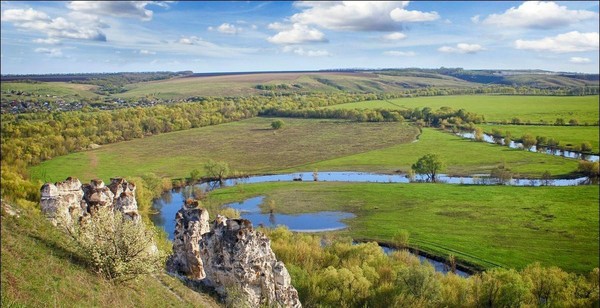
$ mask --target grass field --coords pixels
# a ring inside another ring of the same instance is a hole
[[[385,148],[403,143],[411,142],[419,132],[416,128],[400,123],[359,123],[343,121],[325,120],[284,119],[285,127],[276,131],[270,129],[271,118],[254,118],[248,120],[220,125],[182,131],[103,146],[95,150],[76,153],[55,158],[32,168],[31,177],[55,181],[64,179],[68,176],[75,176],[84,181],[97,177],[107,180],[111,177],[140,175],[149,172],[168,177],[187,177],[193,168],[203,171],[203,165],[209,159],[227,161],[233,170],[256,173],[265,173],[377,149]]]
[[[478,174],[489,174],[492,169],[500,164],[504,163],[516,173],[523,177],[540,177],[543,172],[548,171],[555,177],[563,177],[577,168],[577,161],[570,159],[502,147],[497,145],[477,142],[465,139],[431,128],[424,128],[418,142],[402,145],[397,145],[382,149],[356,154],[296,167],[288,171],[311,170],[315,169],[322,170],[348,170],[390,172],[397,170],[407,172],[412,164],[416,162],[420,157],[428,153],[437,153],[445,163],[446,167],[444,173],[460,176]]]
[[[595,153],[599,153],[599,130],[598,126],[542,126],[520,125],[479,125],[488,134],[492,132],[492,129],[498,129],[504,132],[509,131],[514,138],[519,138],[525,134],[528,133],[534,136],[543,136],[560,141],[561,146],[570,144],[575,145],[579,145],[584,142],[590,142]]]
[[[418,142],[411,142],[418,132],[414,127],[399,123],[361,123],[329,120],[285,119],[286,125],[282,130],[274,131],[269,128],[272,118],[256,118],[243,121],[177,132],[103,146],[99,149],[75,153],[54,158],[30,169],[31,177],[49,181],[58,181],[72,175],[86,181],[97,177],[105,180],[117,176],[137,176],[150,172],[166,177],[186,177],[193,168],[203,171],[203,165],[209,159],[227,161],[233,170],[251,173],[262,173],[318,170],[323,171],[347,170],[392,173],[398,171],[407,172],[412,164],[427,153],[438,153],[447,166],[445,173],[456,175],[489,174],[491,169],[502,163],[524,177],[538,177],[547,170],[555,177],[564,177],[578,168],[576,160],[511,149],[495,145],[475,142],[432,129],[425,128]]]
[[[47,82],[33,83],[11,82],[1,82],[1,91],[8,91],[12,90],[17,91],[21,91],[31,93],[45,97],[46,95],[55,96],[59,96],[65,98],[74,98],[78,97],[83,98],[89,98],[99,96],[92,91],[97,87],[93,85],[79,84],[60,82]],[[11,94],[3,94],[3,96],[9,95]],[[14,98],[19,96],[13,95]]]
[[[557,118],[562,118],[567,122],[571,119],[576,119],[582,124],[586,122],[592,124],[598,122],[599,114],[599,96],[571,96],[567,97],[555,96],[502,96],[480,95],[464,95],[462,96],[442,96],[407,98],[403,98],[386,101],[379,100],[345,104],[326,107],[331,109],[346,108],[362,108],[411,109],[429,107],[435,110],[445,106],[451,107],[457,110],[463,108],[468,111],[484,115],[486,121],[499,122],[505,120],[510,121],[517,116],[523,122],[530,121],[537,124],[542,120],[553,124]]]
[[[326,72],[320,73],[274,73],[218,76],[181,78],[132,84],[127,86],[128,92],[119,95],[123,97],[140,97],[149,94],[154,94],[158,97],[166,99],[194,96],[229,96],[259,94],[265,92],[255,88],[256,85],[279,85],[283,84],[290,87],[284,92],[337,92],[341,91],[358,92],[378,92],[393,91],[422,86],[455,87],[461,88],[477,86],[475,84],[447,76],[440,76],[440,78],[423,78],[407,76],[389,76],[370,73]]]
[[[96,274],[82,264],[68,248],[66,236],[39,214],[31,211],[22,213],[19,218],[9,216],[2,213],[1,233],[1,256],[2,260],[1,283],[2,294],[1,307],[153,307],[167,305],[171,307],[220,307],[216,300],[205,294],[199,293],[188,288],[179,280],[164,273],[145,277],[120,285],[116,285]]]
[[[314,182],[245,184],[242,189],[234,187],[214,191],[209,196],[210,203],[221,204],[259,195],[267,196],[266,202],[274,200],[276,213],[294,213],[339,210],[355,213],[357,217],[348,221],[350,228],[343,232],[353,237],[388,242],[392,242],[393,236],[403,228],[409,232],[411,246],[444,257],[453,254],[459,258],[486,268],[499,266],[519,269],[538,260],[545,266],[556,265],[568,271],[584,273],[598,266],[598,229],[599,191],[598,186],[557,187],[462,186],[438,184],[371,184]]]

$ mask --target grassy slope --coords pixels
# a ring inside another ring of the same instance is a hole
[[[599,153],[599,128],[596,126],[542,126],[520,125],[480,125],[486,133],[491,133],[494,128],[499,129],[504,132],[509,131],[514,138],[519,138],[525,134],[528,133],[534,136],[544,136],[549,138],[553,138],[560,141],[560,144],[566,145],[567,144],[579,145],[583,142],[590,142],[595,153]]]
[[[1,282],[2,294],[2,307],[26,306],[85,307],[219,307],[214,299],[204,294],[195,292],[183,285],[180,281],[165,274],[161,274],[154,277],[149,276],[123,285],[115,285],[96,275],[80,264],[71,252],[64,248],[65,237],[34,211],[24,213],[18,218],[2,214],[1,230],[2,234],[1,256],[2,260]]]
[[[572,96],[568,97],[550,96],[497,96],[475,95],[465,95],[463,96],[445,96],[404,98],[385,101],[369,101],[339,105],[328,107],[333,109],[344,108],[366,108],[409,109],[429,107],[435,110],[446,105],[455,109],[463,108],[468,111],[484,115],[487,121],[500,121],[505,120],[510,121],[513,117],[518,117],[524,122],[528,120],[535,124],[542,120],[553,123],[559,118],[563,118],[567,122],[571,119],[576,119],[581,123],[587,122],[591,124],[597,122],[599,117],[599,96]]]
[[[210,196],[211,203],[220,204],[258,195],[266,195],[268,200],[275,200],[276,212],[294,213],[327,210],[340,210],[354,212],[358,216],[348,221],[350,227],[346,232],[355,238],[364,238],[390,242],[400,229],[409,230],[411,245],[428,252],[444,256],[451,253],[464,260],[486,267],[499,266],[521,268],[537,260],[546,265],[556,265],[566,270],[583,273],[598,266],[598,191],[598,186],[555,187],[462,186],[438,184],[398,184],[316,183],[312,182],[296,183],[247,184],[241,189],[236,187],[213,191]]]
[[[447,165],[445,173],[456,175],[481,174],[489,174],[491,169],[504,162],[511,169],[522,176],[531,176],[538,177],[547,170],[554,176],[566,175],[577,168],[577,160],[518,150],[491,144],[476,142],[462,138],[430,128],[424,128],[418,142],[393,146],[383,149],[337,158],[316,163],[297,167],[290,170],[352,170],[389,172],[396,170],[407,172],[412,164],[416,162],[418,158],[428,153],[437,153]]]
[[[98,96],[97,94],[92,92],[96,87],[95,85],[77,84],[62,82],[48,82],[32,83],[10,82],[1,82],[1,91],[7,91],[11,90],[28,92],[43,96],[50,95],[54,95],[69,98],[75,98],[76,96],[88,98]],[[18,98],[20,96],[13,95],[12,97]],[[3,94],[4,97],[7,94]]]
[[[416,128],[400,123],[358,123],[342,121],[324,120],[284,119],[285,127],[277,131],[270,129],[271,118],[256,118],[243,121],[177,132],[103,146],[96,150],[76,153],[55,158],[32,168],[31,176],[54,181],[61,180],[69,176],[77,176],[84,182],[96,176],[106,180],[118,175],[127,177],[152,172],[160,176],[179,177],[188,176],[190,171],[195,168],[203,171],[203,164],[209,159],[228,161],[233,170],[257,173],[271,172],[296,166],[384,148],[414,140],[418,132]]]
[[[447,76],[440,78],[421,78],[406,76],[386,76],[368,73],[338,73],[276,73],[226,76],[182,78],[168,80],[147,82],[128,85],[129,91],[119,95],[125,97],[138,97],[153,93],[162,98],[176,98],[199,95],[212,96],[228,96],[258,94],[266,92],[255,89],[255,85],[262,84],[278,85],[283,84],[290,86],[290,90],[284,90],[284,92],[296,91],[323,92],[348,91],[353,92],[374,92],[395,91],[422,86],[447,87],[473,87],[475,84]]]

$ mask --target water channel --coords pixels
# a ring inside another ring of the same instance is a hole
[[[320,182],[391,183],[425,182],[426,177],[422,175],[417,175],[412,180],[405,174],[383,174],[359,172],[304,172],[273,175],[263,175],[232,179],[228,179],[222,182],[206,182],[195,186],[204,191],[208,191],[222,187],[232,186],[244,183],[245,184],[284,181],[288,182],[297,181],[314,181],[315,177]],[[291,229],[297,231],[325,231],[343,228],[343,225],[328,223],[332,221],[339,221],[343,219],[350,218],[349,213],[337,212],[324,212],[300,215],[262,214],[255,211],[263,199],[253,199],[244,203],[231,205],[231,207],[238,209],[256,225],[260,223],[266,226],[270,226],[278,224],[285,224]],[[172,191],[164,193],[161,198],[154,200],[153,208],[157,213],[151,217],[154,224],[164,229],[172,240],[175,224],[174,217],[186,199],[184,189],[173,189]],[[534,179],[512,179],[504,185],[527,186],[566,186],[583,185],[588,183],[588,178],[546,180]],[[479,185],[493,185],[498,184],[497,180],[488,177],[484,175],[480,177],[453,177],[441,174],[438,181],[450,184]],[[323,221],[322,225],[316,224]]]
[[[275,213],[262,213],[259,207],[265,197],[259,196],[239,202],[223,205],[240,211],[241,217],[250,220],[255,226],[262,225],[268,227],[274,227],[278,225],[286,225],[291,231],[302,232],[319,232],[343,229],[347,226],[341,221],[355,217],[353,213],[341,212],[322,212],[291,215]],[[345,182],[382,183],[399,183],[424,182],[427,178],[423,175],[417,175],[412,179],[403,174],[383,174],[359,172],[303,172],[283,174],[251,176],[242,178],[228,179],[222,182],[205,182],[194,186],[204,191],[208,191],[222,187],[232,186],[244,183],[245,184],[284,181],[290,182],[295,181]],[[166,231],[172,241],[175,227],[175,213],[180,209],[186,198],[185,189],[173,189],[172,191],[164,193],[161,198],[154,200],[153,209],[158,213],[151,216],[153,223]],[[582,185],[587,183],[587,178],[570,179],[541,180],[537,179],[513,179],[505,184],[520,186],[537,186],[544,185],[559,186]],[[476,185],[490,185],[499,184],[495,180],[485,176],[479,177],[453,177],[441,174],[438,181],[453,184]],[[441,262],[428,259],[438,271],[446,271],[446,266]],[[385,253],[390,253],[391,248],[383,247]],[[456,272],[460,275],[468,275],[464,272]],[[427,257],[418,256],[422,259]]]
[[[585,154],[578,152],[556,149],[548,147],[542,147],[541,146],[539,150],[534,144],[528,151],[534,152],[541,153],[569,158],[590,161],[594,162],[599,161],[600,158],[599,155]],[[504,138],[495,139],[492,135],[484,134],[482,141],[489,143],[502,145],[506,146]],[[464,138],[475,140],[475,132],[460,132],[455,134]],[[509,147],[515,149],[525,149],[522,143],[511,141]]]

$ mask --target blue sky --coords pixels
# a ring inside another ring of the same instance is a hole
[[[538,69],[575,72],[599,73],[599,9],[597,1],[577,2],[504,2],[432,2],[420,1],[358,2],[265,2],[251,1],[229,2],[124,1],[118,2],[87,1],[69,2],[33,2],[1,1],[1,74],[192,70],[196,72],[307,70],[350,68],[461,67],[468,69]]]

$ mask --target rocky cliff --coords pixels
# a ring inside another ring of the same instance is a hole
[[[176,215],[175,241],[172,255],[167,264],[167,270],[176,273],[185,275],[189,278],[200,281],[205,285],[212,287],[221,295],[226,296],[233,292],[241,294],[246,300],[246,305],[253,307],[265,306],[294,307],[301,307],[297,292],[291,284],[291,278],[283,262],[277,260],[270,246],[270,240],[263,234],[253,229],[252,223],[244,219],[229,219],[223,216],[218,216],[209,228],[207,210],[197,208],[198,203],[188,201]],[[242,307],[245,303],[239,303]]]
[[[177,213],[173,253],[167,262],[167,271],[183,275],[190,279],[211,287],[223,296],[239,295],[239,306],[301,307],[297,291],[291,284],[291,278],[283,262],[277,260],[270,246],[270,240],[263,234],[253,229],[252,222],[242,219],[229,219],[219,215],[211,225],[208,212],[200,207],[197,201],[188,200]],[[107,187],[101,180],[93,180],[88,184],[82,185],[78,179],[71,177],[62,182],[44,184],[41,189],[41,207],[43,212],[54,225],[71,226],[82,218],[103,207],[108,207],[135,221],[140,221],[135,198],[135,185],[121,178],[113,178]]]
[[[135,185],[121,178],[112,178],[109,186],[106,186],[102,180],[93,180],[88,184],[82,185],[80,181],[76,178],[69,177],[64,181],[53,184],[49,183],[44,184],[41,189],[41,205],[42,211],[51,222],[55,225],[71,225],[87,213],[91,213],[99,207],[109,207],[113,209],[121,211],[127,217],[135,221],[139,221],[140,217],[138,212],[137,203],[135,199]]]

